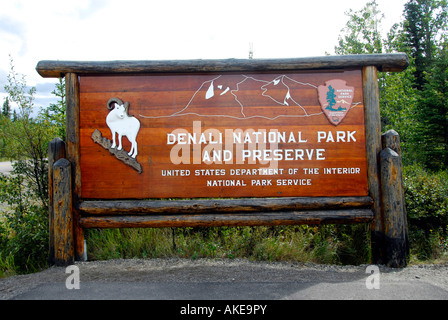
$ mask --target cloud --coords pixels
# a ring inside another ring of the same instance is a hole
[[[109,1],[105,0],[90,0],[92,1],[88,1],[87,5],[80,7],[77,8],[77,15],[80,20],[88,19],[89,18],[93,15],[105,8],[108,5]]]
[[[0,93],[4,93],[5,92],[4,87],[6,85],[7,81],[7,77],[8,73],[4,70],[0,69]]]
[[[24,33],[24,27],[19,21],[15,20],[13,20],[11,16],[2,15],[0,18],[0,32],[3,32],[15,35],[22,37]]]
[[[9,49],[10,53],[14,53],[21,56],[25,54],[26,50],[26,40],[25,28],[23,24],[9,16],[2,15],[0,18],[0,47],[4,49],[7,48]]]

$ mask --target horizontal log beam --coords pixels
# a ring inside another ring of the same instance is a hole
[[[238,214],[224,214],[218,215],[214,214],[194,215],[157,215],[135,216],[97,216],[81,217],[80,223],[83,228],[125,228],[168,227],[202,227],[241,226],[293,225],[306,224],[342,224],[365,223],[371,222],[374,216],[372,209],[356,209],[354,210],[333,210],[319,211],[297,212],[281,212],[256,214],[252,213]]]
[[[284,211],[325,210],[355,208],[370,208],[374,202],[371,197],[316,197],[314,198],[253,198],[231,199],[206,199],[184,200],[150,200],[94,201],[83,201],[79,203],[77,208],[82,215],[136,215],[159,214],[196,214],[219,213],[230,213],[234,212],[243,213],[271,212]]]
[[[61,77],[68,73],[87,74],[115,74],[164,73],[228,72],[280,72],[304,70],[340,69],[359,68],[366,66],[374,66],[380,71],[389,72],[396,72],[405,70],[409,63],[407,55],[403,53],[396,53],[392,54],[370,54],[348,55],[314,57],[279,59],[244,59],[188,60],[170,60],[136,61],[123,60],[119,61],[72,61],[44,60],[39,62],[36,67],[37,72],[43,77]]]

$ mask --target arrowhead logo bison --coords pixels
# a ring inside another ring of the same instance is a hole
[[[331,123],[336,126],[340,124],[346,116],[351,107],[354,94],[354,87],[350,87],[346,85],[346,81],[338,79],[334,79],[326,82],[325,85],[320,85],[318,88],[318,95],[321,108],[323,112]]]

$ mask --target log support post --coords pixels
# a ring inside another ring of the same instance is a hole
[[[49,208],[49,264],[54,266],[55,262],[55,257],[54,234],[54,221],[53,198],[53,167],[54,163],[60,159],[65,158],[66,154],[65,144],[64,141],[59,138],[56,138],[49,142],[48,149],[48,177]]]
[[[73,217],[72,206],[72,188],[71,165],[69,161],[65,159],[60,159],[53,164],[53,199],[52,203],[53,209],[53,232],[52,230],[54,249],[54,264],[58,266],[63,266],[73,264],[75,256],[74,255]]]
[[[80,109],[79,86],[79,76],[75,73],[68,73],[65,75],[66,95],[66,130],[67,158],[71,164],[72,168],[71,174],[73,183],[72,188],[72,195],[74,204],[78,203],[81,193],[81,178],[80,155],[80,132],[79,125]],[[72,208],[73,218],[75,257],[76,261],[85,261],[87,257],[84,239],[84,232],[82,228],[79,224],[80,216],[78,212],[75,207]]]
[[[383,224],[383,263],[390,267],[399,268],[406,266],[409,250],[407,223],[402,172],[402,166],[399,136],[395,131],[390,130],[382,135],[382,143],[383,149],[380,153],[381,192]]]
[[[372,262],[375,264],[382,264],[382,249],[384,245],[382,230],[383,230],[383,219],[381,209],[381,194],[380,185],[379,162],[379,154],[381,151],[381,125],[379,101],[378,72],[377,68],[373,66],[367,66],[363,68],[363,90],[365,109],[366,150],[368,171],[368,186],[369,194],[373,200],[373,209],[375,214],[375,218],[371,225],[371,248]]]

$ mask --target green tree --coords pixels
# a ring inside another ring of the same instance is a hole
[[[447,96],[446,54],[447,18],[448,5],[446,0],[411,0],[405,5],[404,14],[404,20],[402,26],[402,42],[400,47],[410,55],[412,75],[412,87],[416,89],[414,114],[410,143],[416,152],[414,154],[416,161],[433,170],[444,169],[448,168],[447,153],[447,105],[445,101]]]
[[[382,126],[382,131],[384,132],[390,129],[397,131],[400,135],[403,164],[407,165],[420,160],[420,145],[415,143],[419,140],[416,137],[415,127],[417,123],[416,118],[416,110],[418,107],[418,92],[413,86],[413,67],[411,64],[406,71],[398,73],[379,73],[380,99],[380,110]]]
[[[421,96],[419,98],[419,107],[417,110],[417,116],[419,120],[416,130],[417,136],[422,147],[420,151],[423,158],[423,161],[427,168],[435,170],[448,168],[448,48],[445,46],[436,56],[433,64],[425,73],[425,83],[423,87]]]
[[[345,27],[341,31],[342,33],[339,37],[338,42],[338,46],[335,46],[335,53],[340,55],[345,54],[381,53],[383,52],[383,42],[380,31],[381,22],[384,16],[379,9],[375,0],[366,4],[364,8],[358,11],[354,11],[351,9],[345,13],[349,19]]]
[[[11,68],[7,78],[5,89],[8,94],[8,101],[15,105],[12,117],[0,116],[0,141],[4,142],[5,147],[3,151],[8,159],[15,160],[13,172],[9,175],[0,175],[0,217],[0,273],[17,273],[35,271],[42,267],[47,266],[48,248],[48,180],[47,153],[49,141],[59,134],[59,130],[65,131],[65,95],[62,80],[53,92],[60,99],[57,103],[46,108],[38,109],[34,104],[34,96],[36,91],[34,87],[28,88],[24,75],[20,75],[15,71],[12,58],[10,62]]]
[[[11,116],[11,106],[10,106],[8,97],[7,96],[4,100],[4,103],[3,103],[1,115],[8,118]]]
[[[334,47],[337,54],[396,52],[404,52],[408,54],[410,61],[410,65],[405,71],[398,73],[379,73],[380,99],[381,118],[383,130],[394,129],[400,134],[402,144],[403,160],[406,165],[415,162],[423,163],[427,168],[447,168],[446,154],[446,117],[444,78],[444,55],[442,54],[447,34],[447,0],[410,0],[405,6],[403,13],[404,20],[393,25],[383,40],[380,34],[382,15],[375,1],[367,3],[365,7],[358,12],[351,11],[347,14],[349,18],[347,25],[339,39],[339,46]]]
[[[448,7],[447,0],[411,0],[405,4],[404,16],[405,18],[403,26],[404,38],[404,44],[407,51],[413,59],[415,66],[414,77],[415,75],[415,85],[417,89],[422,90],[426,81],[425,72],[430,69],[434,60],[438,45],[441,39],[446,35],[447,27],[447,13]]]
[[[42,112],[38,112],[37,118],[33,116],[37,109],[34,104],[35,87],[28,88],[24,75],[19,75],[14,69],[12,58],[10,62],[11,68],[7,78],[7,83],[4,88],[8,95],[9,100],[17,106],[17,112],[14,119],[10,119],[6,117],[1,117],[0,121],[0,138],[5,144],[4,155],[11,160],[16,160],[15,173],[25,175],[29,184],[29,189],[35,193],[42,206],[47,208],[48,190],[47,150],[49,141],[56,135],[56,127],[42,116]]]
[[[383,130],[394,129],[400,134],[405,161],[413,157],[416,149],[413,143],[415,134],[413,129],[414,117],[417,99],[417,92],[413,86],[413,74],[414,66],[412,62],[406,71],[399,73],[379,73],[380,101],[380,107],[382,124]],[[395,23],[383,39],[380,31],[382,28],[381,24],[384,16],[381,12],[377,3],[373,1],[367,3],[364,8],[359,11],[355,12],[351,10],[347,13],[348,21],[345,28],[341,31],[338,44],[335,48],[335,54],[355,54],[403,52],[406,47],[404,43],[403,23]]]
[[[0,118],[10,118],[11,114],[10,106],[8,97],[7,96],[4,100],[3,106],[2,107],[2,111],[0,115]],[[3,159],[5,156],[5,151],[6,145],[4,139],[0,138],[0,159]],[[1,124],[1,120],[0,122]]]
[[[63,77],[61,77],[58,82],[55,86],[55,88],[52,92],[58,99],[56,103],[51,103],[48,108],[47,108],[42,111],[42,115],[43,119],[51,122],[57,129],[57,137],[58,137],[65,141],[65,136],[66,132],[65,128],[66,118],[66,99],[65,82]]]
[[[327,96],[328,107],[326,109],[334,111],[333,107],[336,103],[335,97],[336,99],[335,90],[331,85],[330,85],[328,89]]]
[[[408,54],[410,63],[407,69],[398,73],[379,72],[380,106],[382,130],[395,129],[400,135],[403,162],[405,166],[404,179],[406,203],[412,249],[420,257],[436,256],[440,248],[438,235],[445,240],[447,235],[446,200],[447,186],[446,182],[448,163],[448,63],[447,8],[446,1],[426,0],[409,0],[404,8],[403,15],[404,20],[393,25],[382,42],[382,48],[378,47],[374,50],[366,44],[365,38],[355,36],[369,33],[369,26],[375,25],[374,16],[383,17],[380,13],[373,15],[356,13],[348,15],[350,20],[346,25],[354,27],[353,31],[348,28],[341,30],[345,32],[339,37],[339,46],[334,47],[337,54],[343,54],[392,52],[404,52]],[[370,2],[360,13],[367,13]],[[375,31],[380,30],[380,26],[376,24]],[[434,171],[441,169],[446,171],[432,172],[428,168]],[[364,32],[358,28],[367,28]],[[375,20],[379,23],[380,19]]]

